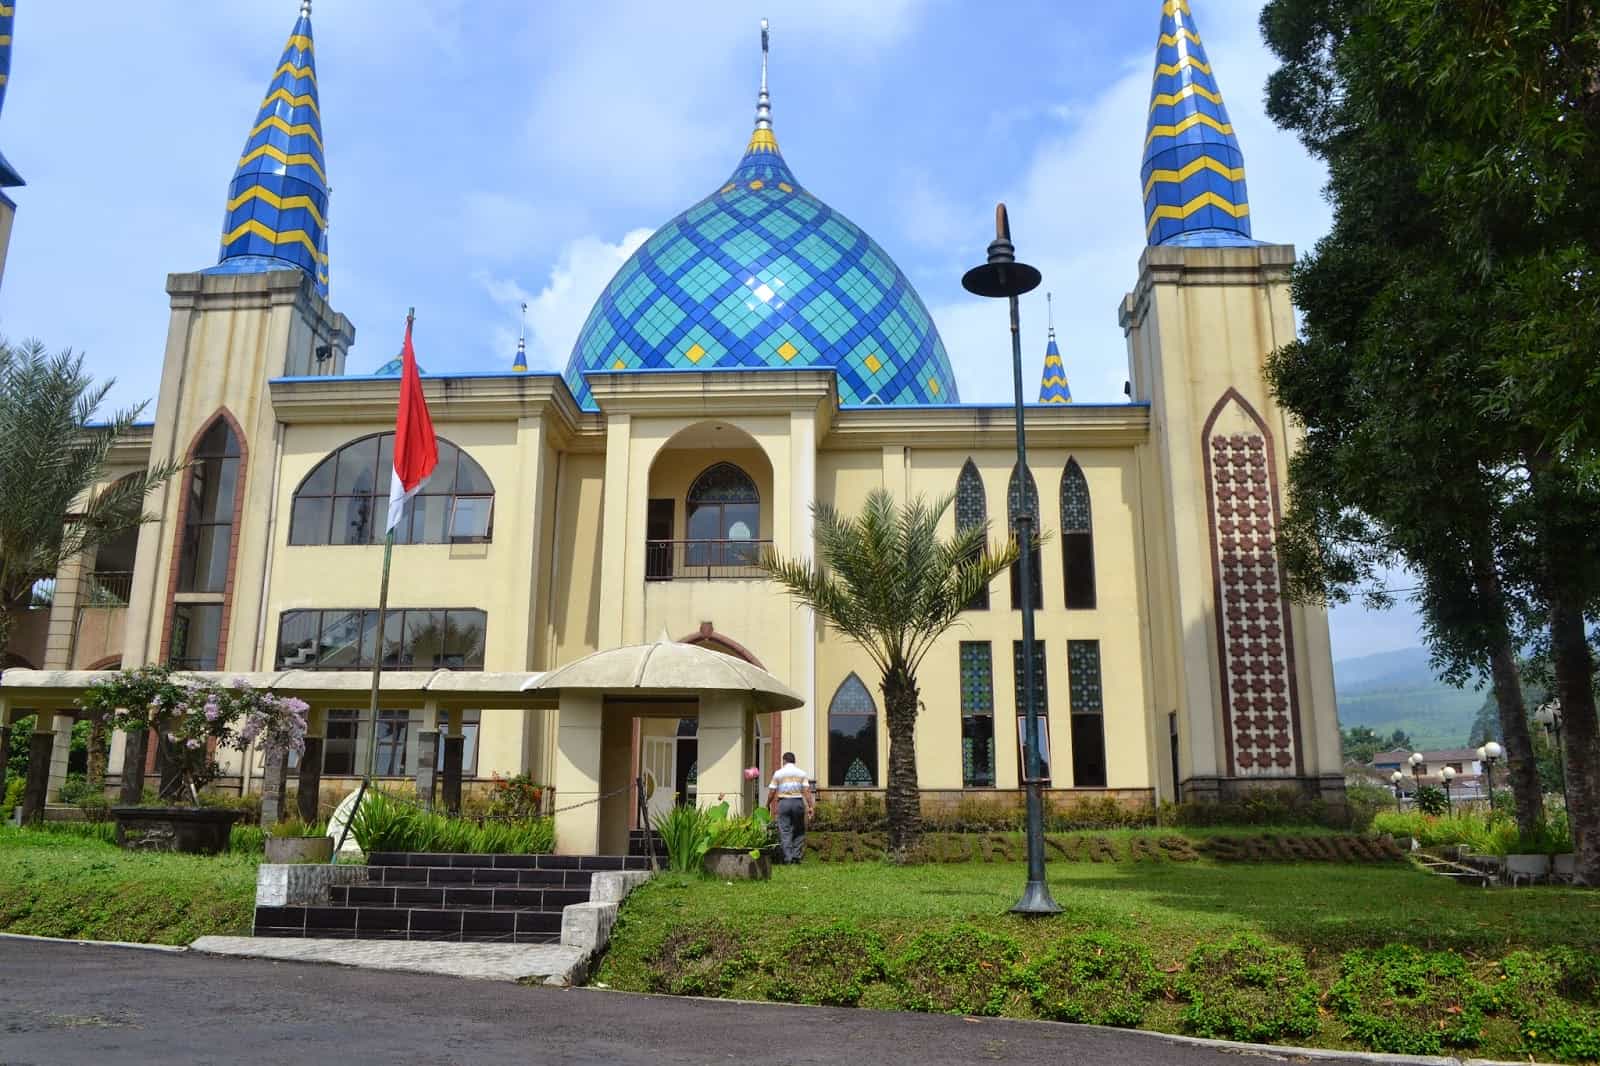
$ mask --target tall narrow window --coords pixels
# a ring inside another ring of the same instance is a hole
[[[850,673],[838,687],[829,706],[828,719],[829,729],[828,787],[875,787],[878,779],[877,709],[871,694],[856,674]]]
[[[987,520],[987,510],[984,485],[981,476],[972,459],[968,458],[960,471],[957,482],[955,506],[957,532],[985,526]],[[987,610],[989,606],[989,592],[986,586],[967,606],[967,610]]]
[[[195,446],[186,479],[187,503],[180,551],[178,593],[223,593],[226,587],[229,570],[231,543],[240,458],[239,445],[226,419],[218,417]]]
[[[1076,460],[1069,458],[1062,475],[1060,491],[1061,525],[1066,607],[1070,609],[1093,609],[1096,605],[1096,593],[1090,497],[1086,479]]]
[[[1069,691],[1072,728],[1073,786],[1081,788],[1107,788],[1107,774],[1103,719],[1104,712],[1099,641],[1091,640],[1070,640],[1068,645]]]
[[[960,642],[960,674],[963,783],[965,787],[994,787],[995,782],[992,648],[990,642]]]
[[[1036,640],[1034,644],[1033,667],[1037,716],[1037,733],[1035,738],[1040,755],[1040,775],[1045,785],[1049,786],[1050,770],[1050,755],[1047,689],[1046,679],[1047,671],[1044,642]],[[1026,730],[1026,707],[1024,691],[1023,641],[1013,641],[1015,707],[1017,712],[1019,782],[1027,778],[1025,750]]]
[[[760,500],[755,482],[741,469],[732,463],[720,462],[703,471],[689,488],[686,501],[686,520],[687,540],[685,560],[687,566],[752,565],[760,551],[754,542],[760,538]]]
[[[1013,469],[1008,487],[1008,528],[1013,538],[1019,539],[1019,549],[1027,551],[1031,569],[1030,580],[1032,604],[1035,609],[1042,609],[1042,595],[1041,554],[1039,549],[1040,527],[1040,511],[1037,487],[1030,470],[1025,471],[1019,466]],[[1012,609],[1022,609],[1020,561],[1011,568],[1010,580]],[[1021,544],[1017,524],[1019,517],[1025,514],[1031,519],[1029,544]]]

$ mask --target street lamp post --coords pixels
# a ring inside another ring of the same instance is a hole
[[[1024,767],[1026,777],[1028,882],[1021,898],[1012,908],[1013,913],[1039,915],[1059,913],[1061,909],[1049,893],[1044,867],[1042,775],[1038,738],[1039,721],[1036,704],[1034,657],[1034,622],[1032,598],[1032,549],[1035,533],[1029,508],[1023,505],[1016,521],[1021,550],[1017,564],[1021,591],[1023,694],[1025,709]],[[1027,465],[1018,297],[1036,288],[1042,280],[1038,269],[1016,261],[1005,204],[996,206],[996,237],[988,246],[986,263],[967,271],[961,281],[966,290],[978,296],[1008,299],[1011,336],[1017,466],[1026,487]]]
[[[1564,796],[1567,775],[1562,736],[1562,716],[1559,701],[1551,700],[1542,706],[1534,715],[1534,720],[1543,726],[1556,743],[1558,764],[1560,768]]]
[[[1451,798],[1451,783],[1456,773],[1453,767],[1446,765],[1440,769],[1440,776],[1447,801],[1447,812],[1453,815],[1453,804]]]
[[[1494,763],[1499,759],[1503,752],[1501,745],[1494,741],[1490,741],[1477,749],[1477,754],[1485,767],[1485,777],[1488,793],[1491,817],[1495,811],[1494,787],[1492,778]]]
[[[1403,813],[1402,798],[1402,784],[1404,777],[1401,771],[1397,769],[1391,775],[1390,779],[1393,786],[1397,807],[1397,813]]]
[[[1426,764],[1424,756],[1419,752],[1412,752],[1408,759],[1415,782],[1416,790],[1420,791],[1422,784],[1422,778],[1426,771]]]

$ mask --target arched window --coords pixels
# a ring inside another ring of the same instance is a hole
[[[1093,609],[1096,605],[1096,594],[1090,497],[1086,479],[1076,460],[1069,458],[1062,474],[1060,490],[1061,525],[1066,607],[1070,609]]]
[[[828,714],[829,735],[828,758],[828,787],[875,787],[878,779],[877,709],[870,692],[854,672],[841,682],[830,703]]]
[[[1019,548],[1028,552],[1031,569],[1030,579],[1032,606],[1036,609],[1042,609],[1042,596],[1041,555],[1039,550],[1040,524],[1040,511],[1037,487],[1030,470],[1025,471],[1019,466],[1014,466],[1008,486],[1008,528],[1012,538],[1018,538],[1017,520],[1025,513],[1031,520],[1029,545],[1019,544]],[[1012,565],[1010,577],[1012,609],[1022,608],[1020,566]]]
[[[186,480],[187,501],[180,555],[178,593],[224,592],[228,577],[236,493],[238,485],[240,457],[239,444],[227,419],[218,417],[200,438],[191,454]]]
[[[685,559],[688,566],[750,565],[755,562],[757,548],[751,543],[760,539],[760,501],[756,484],[741,468],[729,462],[719,462],[704,470],[689,487],[686,500],[687,540]]]
[[[956,526],[958,532],[985,525],[987,521],[985,490],[981,476],[972,459],[968,458],[961,469],[958,477],[955,502]],[[966,607],[970,610],[986,610],[989,606],[989,596],[987,586]]]
[[[294,545],[367,545],[383,540],[392,475],[394,434],[388,432],[354,440],[328,456],[304,479],[294,497],[289,544]],[[480,465],[456,445],[441,438],[437,443],[439,463],[410,504],[396,529],[396,543],[427,544],[488,542],[492,539],[493,485]]]

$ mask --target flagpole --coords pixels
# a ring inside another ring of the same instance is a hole
[[[386,531],[377,614],[377,624],[371,680],[369,705],[370,727],[368,733],[363,775],[356,798],[330,862],[336,862],[350,831],[350,826],[360,809],[365,793],[370,788],[374,769],[376,740],[379,724],[380,691],[392,553],[395,537],[393,527]],[[408,308],[407,323],[407,336],[414,320],[414,307]]]

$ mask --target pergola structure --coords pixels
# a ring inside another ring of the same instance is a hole
[[[425,805],[433,802],[438,746],[443,743],[443,802],[451,810],[459,807],[463,743],[461,720],[463,710],[557,709],[556,848],[562,854],[616,853],[626,849],[628,806],[633,798],[631,720],[635,717],[698,717],[698,800],[705,806],[727,800],[737,813],[747,813],[756,801],[757,782],[745,778],[744,769],[754,764],[755,714],[801,707],[805,701],[766,670],[716,651],[663,638],[655,642],[602,650],[547,673],[459,671],[384,671],[380,676],[380,705],[423,708],[416,772],[417,795]],[[37,713],[23,817],[31,818],[64,783],[71,729],[84,691],[117,675],[115,671],[46,671],[17,668],[0,674],[0,751],[15,719]],[[240,680],[256,689],[301,699],[309,705],[307,745],[298,776],[301,818],[315,819],[327,709],[365,703],[372,679],[367,673],[293,670],[268,672],[198,672],[174,674],[174,679],[228,685]],[[287,784],[287,756],[267,764],[262,787],[264,823],[279,819]],[[129,737],[124,759],[123,803],[140,800],[145,737]],[[0,761],[0,792],[4,787],[4,765]]]

